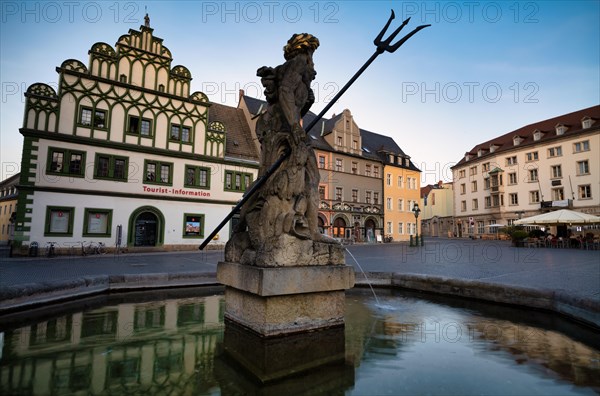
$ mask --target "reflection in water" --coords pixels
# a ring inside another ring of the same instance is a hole
[[[355,368],[350,382],[339,380],[340,375],[307,375],[317,386],[308,389],[308,393],[349,394],[589,394],[600,391],[600,358],[598,334],[548,315],[461,301],[388,292],[378,292],[383,304],[394,309],[380,309],[364,289],[348,292],[345,337],[345,362]],[[164,295],[126,295],[95,308],[58,313],[50,318],[32,319],[10,328],[0,328],[0,394],[68,395],[89,394],[220,394],[235,389],[235,393],[268,393],[275,389],[291,394],[307,393],[306,383],[296,378],[264,388],[216,357],[221,353],[224,330],[222,295],[202,295],[202,290],[180,290]],[[314,342],[314,332],[310,344],[317,348],[326,347]]]

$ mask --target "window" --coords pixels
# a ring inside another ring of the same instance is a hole
[[[538,152],[536,151],[537,152],[532,152],[526,153],[526,157],[528,162],[533,161],[537,161],[538,159]]]
[[[343,144],[343,138],[340,136],[338,136],[337,139],[337,144],[338,146],[342,146]]]
[[[556,189],[552,189],[551,193],[552,195],[552,199],[553,201],[557,201],[564,200],[564,192],[563,188],[554,188]]]
[[[238,191],[243,192],[249,187],[252,182],[252,174],[233,171],[225,171],[225,180],[224,191]]]
[[[397,181],[398,187],[401,188],[403,187],[403,178],[402,176],[398,176]]]
[[[379,192],[374,192],[373,195],[373,201],[374,201],[373,203],[377,205],[379,204]]]
[[[460,194],[466,194],[466,185],[467,184],[464,183],[460,184]]]
[[[484,179],[484,190],[486,190],[490,189],[490,179],[489,177]]]
[[[387,186],[391,186],[391,177],[392,175],[388,173],[387,175],[386,173],[386,184]]]
[[[472,181],[471,184],[471,191],[473,192],[477,192],[477,181]]]
[[[159,184],[172,185],[172,176],[173,164],[164,162],[156,161],[150,161],[146,160],[144,164],[144,184]]]
[[[529,202],[532,203],[539,203],[540,201],[540,195],[538,190],[534,190],[536,191],[530,191],[529,194]]]
[[[159,84],[158,88],[159,92],[165,92],[165,88],[164,84]]]
[[[336,158],[335,162],[336,164],[336,168],[335,170],[339,172],[343,171],[343,163],[342,159]]]
[[[325,200],[325,193],[326,189],[325,186],[321,185],[320,185],[318,189],[319,193],[319,196],[321,200]]]
[[[371,176],[371,166],[370,164],[366,164],[365,167],[365,172],[366,176]]]
[[[358,191],[357,189],[353,189],[352,192],[352,202],[358,202]]]
[[[404,210],[403,199],[398,199],[398,209],[399,211],[403,211]]]
[[[466,170],[462,169],[464,170],[460,170],[459,173],[459,178],[463,178],[466,177]]]
[[[379,178],[379,168],[378,166],[374,166],[374,177]]]
[[[91,125],[95,128],[103,129],[107,128],[106,121],[106,111],[97,109],[95,111],[91,108],[85,107],[81,107],[79,122],[79,125],[90,127]]]
[[[403,234],[404,233],[403,230],[403,224],[404,223],[400,222],[398,224],[398,232],[399,234]]]
[[[508,166],[512,165],[516,165],[517,163],[517,158],[516,156],[506,157],[506,165]]]
[[[325,169],[325,158],[326,157],[322,156],[317,157],[319,158],[319,168],[324,169]]]
[[[96,179],[110,179],[118,181],[127,181],[128,162],[128,158],[97,153],[95,158],[94,177]]]
[[[392,222],[387,222],[387,233],[390,234],[392,233]]]
[[[127,83],[127,76],[125,74],[121,74],[119,77],[119,81],[122,83]]]
[[[538,169],[536,168],[534,169],[529,169],[528,173],[529,175],[529,182],[534,182],[538,181]]]
[[[586,175],[590,173],[589,168],[589,164],[588,160],[584,160],[582,161],[578,161],[577,164],[577,175]]]
[[[560,146],[556,146],[558,147],[553,147],[548,149],[548,157],[553,157],[562,156],[562,147]]]
[[[357,140],[353,140],[352,145],[352,149],[357,150],[358,148],[358,142]]]
[[[392,198],[386,198],[386,205],[388,210],[392,210]]]
[[[354,174],[358,174],[358,163],[356,162],[352,162],[352,173]]]
[[[151,120],[143,118],[136,116],[129,116],[128,128],[127,133],[132,134],[138,134],[145,137],[151,137]]]
[[[491,196],[490,198],[489,196],[484,198],[484,202],[485,208],[490,208],[491,206]]]
[[[469,175],[472,176],[477,174],[477,167],[475,166],[469,168]]]
[[[461,202],[461,211],[464,212],[465,212],[467,208],[466,203],[466,201],[464,200],[462,201]]]
[[[343,198],[343,188],[339,187],[336,187],[335,190],[335,198],[337,201],[341,201]]]
[[[110,236],[111,234],[112,210],[108,209],[99,209],[85,208],[83,231],[82,236]]]
[[[472,209],[474,210],[478,210],[478,199],[472,199]]]
[[[589,141],[581,141],[583,142],[578,142],[574,143],[574,152],[576,153],[585,151],[589,151]]]
[[[183,126],[175,124],[171,124],[171,129],[169,137],[171,141],[180,141],[184,143],[190,143],[191,141],[190,128],[186,126]]]
[[[508,184],[511,185],[517,184],[518,180],[517,178],[517,174],[513,172],[508,174],[509,178]]]
[[[184,186],[188,187],[201,188],[207,189],[210,188],[210,168],[188,165],[186,165],[185,170],[185,177]]]
[[[516,193],[510,193],[509,196],[509,204],[512,205],[518,205],[518,194]]]
[[[45,236],[72,236],[73,232],[73,220],[75,207],[64,207],[48,206],[46,212]]]
[[[183,230],[183,238],[204,238],[204,214],[198,214],[184,213]]]
[[[482,172],[489,172],[490,168],[490,163],[488,162],[483,164],[482,165]]]
[[[483,234],[485,231],[484,225],[484,221],[477,221],[477,231],[479,234]]]
[[[85,152],[55,148],[49,148],[47,169],[46,173],[51,174],[67,175],[72,176],[83,177],[85,170]]]
[[[372,193],[371,191],[366,191],[365,200],[366,203],[369,204],[371,203],[371,199]]]
[[[561,178],[562,176],[562,170],[561,165],[555,165],[551,166],[551,177],[554,178]]]
[[[578,186],[579,196],[580,199],[590,199],[592,198],[591,189],[591,185],[587,184],[589,185],[582,185]]]

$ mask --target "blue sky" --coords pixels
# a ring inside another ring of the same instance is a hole
[[[293,33],[308,32],[317,36],[322,44],[313,57],[318,74],[313,87],[318,97],[313,112],[319,112],[374,51],[373,40],[388,19],[391,8],[397,13],[390,31],[408,16],[412,17],[406,32],[421,24],[433,24],[412,38],[394,54],[383,53],[329,112],[328,117],[348,107],[360,128],[391,136],[422,170],[422,184],[451,179],[450,167],[476,144],[534,122],[595,105],[600,104],[600,0],[580,1],[240,1],[123,2],[109,1],[41,2],[1,1],[0,17],[0,71],[1,93],[0,158],[2,179],[19,171],[22,140],[18,130],[22,125],[25,89],[33,83],[44,82],[56,87],[58,78],[55,68],[68,58],[78,59],[87,64],[89,47],[101,40],[112,45],[131,28],[139,29],[147,7],[155,33],[173,53],[173,66],[180,64],[188,67],[193,76],[192,91],[204,91],[212,101],[236,106],[238,89],[243,88],[249,96],[262,97],[262,88],[255,74],[258,67],[283,63],[282,47]]]

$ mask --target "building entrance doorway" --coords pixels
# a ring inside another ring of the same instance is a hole
[[[375,224],[374,220],[368,218],[365,222],[365,237],[366,241],[370,242],[374,242],[375,240]]]
[[[135,233],[134,246],[156,246],[157,236],[157,226],[158,220],[156,215],[150,212],[143,212],[136,217],[135,224]]]

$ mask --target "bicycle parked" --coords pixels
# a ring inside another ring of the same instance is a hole
[[[102,242],[94,243],[96,242],[90,242],[83,250],[83,242],[82,244],[82,248],[85,256],[86,255],[97,254],[101,255],[106,254],[106,245]]]

